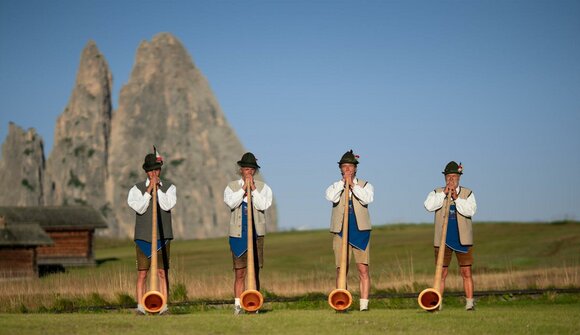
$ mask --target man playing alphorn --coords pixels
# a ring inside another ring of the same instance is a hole
[[[176,186],[165,180],[160,179],[161,168],[163,161],[154,147],[154,153],[146,155],[142,166],[147,176],[146,180],[137,184],[130,189],[127,200],[128,204],[136,213],[136,219],[134,237],[136,245],[137,270],[138,270],[136,293],[138,302],[137,313],[146,314],[144,307],[141,303],[146,290],[145,286],[148,272],[151,264],[152,212],[152,194],[154,185],[157,185],[158,213],[157,217],[158,231],[157,255],[158,261],[157,275],[159,279],[160,293],[164,295],[167,301],[167,275],[169,267],[170,245],[170,240],[173,239],[171,220],[171,210],[176,204]],[[163,314],[168,310],[166,305],[161,308],[159,314]]]
[[[369,183],[356,177],[358,161],[352,150],[344,154],[338,164],[343,178],[329,186],[326,191],[326,199],[333,203],[331,219],[330,232],[334,234],[333,241],[333,247],[337,272],[337,284],[340,270],[342,243],[342,230],[345,207],[343,194],[346,182],[350,191],[348,229],[348,256],[353,252],[358,271],[360,283],[360,311],[368,311],[370,280],[369,270],[370,252],[370,238],[371,226],[368,205],[373,202],[374,194],[374,187]]]
[[[238,163],[240,179],[230,182],[224,190],[224,201],[231,211],[229,231],[229,242],[233,260],[233,267],[235,272],[234,291],[235,296],[234,305],[234,314],[239,314],[243,311],[241,306],[240,297],[245,290],[245,283],[247,264],[247,249],[248,245],[247,232],[247,206],[246,181],[250,182],[251,192],[251,201],[253,209],[254,255],[255,263],[256,290],[260,290],[259,269],[263,267],[263,256],[264,236],[266,232],[266,218],[265,211],[272,205],[272,190],[263,182],[253,178],[260,167],[254,155],[249,152],[244,154]]]
[[[474,290],[471,267],[473,262],[473,241],[472,222],[471,217],[475,214],[477,207],[475,197],[473,193],[470,189],[460,186],[459,183],[463,168],[461,164],[451,161],[446,166],[442,173],[445,175],[446,186],[438,188],[428,194],[427,198],[424,203],[425,208],[430,212],[435,212],[435,228],[434,243],[435,261],[437,259],[441,238],[443,223],[445,215],[444,210],[444,204],[446,196],[450,194],[452,202],[450,207],[446,239],[444,258],[440,288],[443,296],[446,277],[448,273],[448,267],[451,261],[452,255],[454,251],[460,267],[466,299],[465,310],[474,310],[473,288]]]

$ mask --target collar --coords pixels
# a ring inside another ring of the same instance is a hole
[[[149,179],[147,177],[145,184],[146,187],[148,187],[150,183]],[[163,186],[163,183],[160,179],[160,185]]]

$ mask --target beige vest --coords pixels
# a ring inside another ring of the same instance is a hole
[[[353,206],[356,218],[357,224],[359,230],[371,230],[371,224],[370,217],[368,209],[368,205],[362,205],[353,193],[352,194]],[[342,229],[343,220],[345,207],[344,201],[344,197],[342,194],[338,203],[333,203],[331,218],[330,232],[335,233],[339,233]],[[358,178],[357,183],[360,187],[364,187],[368,183]]]
[[[241,204],[237,207],[235,209],[231,209],[230,225],[229,230],[229,236],[234,237],[241,237],[242,223],[242,208]],[[265,211],[255,210],[257,209],[253,206],[253,210],[252,214],[253,218],[257,236],[264,236],[266,232],[265,225],[266,227],[266,220]],[[237,192],[242,188],[238,180],[229,183],[228,186],[232,191]],[[256,189],[259,191],[263,190],[265,184],[261,181],[255,180]]]
[[[460,214],[459,211],[455,211],[457,215],[458,227],[461,245],[473,245],[473,239],[472,222],[471,217],[466,217]],[[440,245],[442,230],[444,219],[444,206],[435,212],[435,223],[434,246],[439,247]],[[467,199],[471,195],[472,191],[469,189],[464,187],[460,187],[460,191],[458,197],[462,199]],[[434,192],[443,192],[444,188],[437,188]]]

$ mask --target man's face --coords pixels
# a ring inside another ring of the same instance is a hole
[[[357,168],[356,165],[349,163],[344,163],[340,165],[341,174],[344,176],[355,176]]]
[[[256,170],[255,168],[247,167],[244,167],[240,168],[241,175],[244,180],[248,178],[249,177],[254,175]]]
[[[150,179],[154,177],[159,177],[161,169],[157,169],[149,171],[146,172],[149,179]]]
[[[457,188],[459,185],[460,175],[458,174],[446,174],[445,177],[446,185],[449,185],[450,187]]]

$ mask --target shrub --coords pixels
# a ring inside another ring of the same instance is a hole
[[[132,307],[136,306],[137,303],[133,297],[125,293],[117,293],[117,303],[123,307]]]
[[[79,188],[84,189],[85,185],[78,177],[77,174],[76,176],[72,170],[70,170],[69,173],[70,178],[68,184],[68,186],[71,186]]]
[[[34,186],[31,185],[27,179],[22,179],[21,184],[23,186],[26,188],[30,191],[34,191]]]
[[[175,283],[177,284],[173,285],[170,291],[170,300],[173,301],[187,301],[188,297],[187,296],[187,290],[186,286],[182,283]]]

